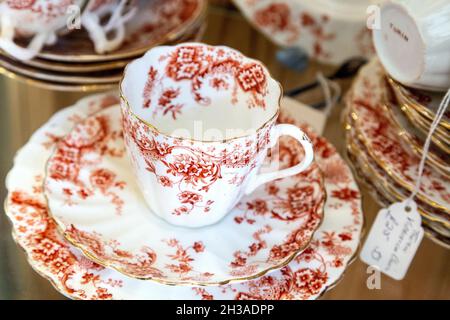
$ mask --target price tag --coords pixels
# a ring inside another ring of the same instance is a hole
[[[424,232],[421,226],[421,217],[417,210],[417,206],[415,201],[405,201],[392,204],[390,207],[380,210],[375,220],[369,233],[360,255],[361,260],[367,264],[376,267],[385,274],[396,280],[403,280],[423,237]]]

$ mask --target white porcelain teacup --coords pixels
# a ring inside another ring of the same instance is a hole
[[[450,1],[446,0],[398,0],[389,1],[382,6],[380,16],[382,28],[373,30],[374,44],[378,55],[384,67],[391,76],[402,84],[413,87],[437,91],[446,91],[450,86]]]
[[[143,57],[130,63],[127,67],[121,85],[121,101],[124,135],[128,153],[143,195],[152,211],[170,223],[181,226],[198,227],[212,224],[220,220],[234,207],[244,194],[252,193],[258,186],[273,180],[298,174],[310,166],[313,159],[313,149],[310,140],[298,127],[287,124],[276,125],[282,93],[280,84],[272,78],[266,68],[259,62],[248,58],[228,47],[215,47],[197,43],[186,43],[175,46],[163,46],[152,49]],[[303,146],[305,155],[301,163],[289,168],[265,173],[258,172],[269,150],[283,134],[292,136]]]
[[[85,5],[86,0],[36,0],[32,1],[14,0],[0,1],[0,48],[15,58],[22,60],[29,60],[38,54],[45,44],[53,44],[57,38],[56,32],[66,26],[68,18],[69,7],[75,5],[81,8]],[[27,47],[22,47],[15,42],[16,36],[31,36],[32,38]]]
[[[82,25],[87,30],[94,45],[96,52],[100,54],[106,53],[117,49],[123,43],[126,33],[125,25],[137,12],[137,0],[90,0],[88,5],[82,16]],[[102,20],[106,17],[108,18],[107,22],[103,23]]]

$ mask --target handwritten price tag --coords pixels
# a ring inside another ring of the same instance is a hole
[[[413,200],[408,203],[404,202],[393,203],[390,207],[380,210],[372,226],[360,255],[361,260],[367,264],[376,267],[382,272],[394,279],[399,280],[403,280],[423,237],[424,232],[421,226],[421,217],[417,210],[417,205]]]

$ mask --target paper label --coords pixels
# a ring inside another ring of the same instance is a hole
[[[394,279],[399,280],[403,280],[423,237],[424,232],[421,226],[421,217],[417,210],[417,206],[415,202],[411,200],[408,204],[404,201],[392,204],[390,207],[380,210],[371,228],[360,255],[360,259],[367,264],[373,266],[377,267],[380,271]]]

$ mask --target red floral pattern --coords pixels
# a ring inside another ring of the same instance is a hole
[[[289,7],[285,4],[281,3],[274,3],[269,5],[265,8],[260,10],[255,13],[255,21],[260,25],[266,26],[270,28],[274,32],[279,31],[283,31],[289,28],[291,23],[290,18],[290,11]]]
[[[291,12],[290,6],[284,3],[278,3],[276,4],[269,4],[263,8],[255,11],[254,16],[254,21],[261,27],[269,30],[274,33],[279,32],[287,32],[291,35],[288,38],[287,42],[292,44],[293,42],[298,40],[301,36],[301,32],[308,31],[314,40],[312,45],[313,51],[313,56],[317,58],[330,58],[331,52],[324,51],[323,42],[330,41],[335,38],[335,33],[326,32],[324,26],[329,20],[328,16],[324,15],[317,19],[307,12],[302,12],[297,19]]]
[[[261,64],[248,59],[236,51],[227,50],[217,47],[202,45],[181,45],[174,48],[172,52],[155,59],[157,65],[150,65],[146,83],[143,93],[144,100],[143,104],[144,108],[151,108],[154,114],[170,115],[175,120],[187,103],[178,98],[180,94],[180,87],[182,83],[189,82],[194,103],[207,106],[211,104],[211,99],[208,95],[208,90],[204,89],[205,83],[211,83],[213,88],[217,90],[230,92],[230,104],[236,104],[241,99],[249,99],[240,103],[247,103],[249,108],[258,107],[265,108],[265,98],[267,94],[267,72]],[[241,98],[237,91],[239,87],[246,95]],[[169,86],[166,81],[171,78],[174,82]],[[179,87],[174,87],[174,83]]]
[[[79,178],[80,172],[80,168],[87,163],[97,162],[100,160],[91,158],[92,153],[97,152],[100,157],[106,154],[116,157],[120,157],[124,155],[124,148],[118,150],[114,148],[108,148],[107,139],[122,139],[122,132],[115,131],[111,131],[107,124],[108,120],[106,116],[91,118],[85,123],[76,127],[66,138],[60,141],[54,155],[48,165],[48,176],[55,181],[58,181],[65,197],[65,201],[66,205],[76,205],[78,202],[94,195],[98,192],[111,198],[111,202],[115,206],[117,214],[120,214],[123,206],[123,200],[117,194],[115,190],[122,190],[126,184],[122,181],[117,181],[115,173],[105,168],[99,168],[90,174],[89,181],[91,185],[87,185]],[[72,183],[78,188],[74,189],[67,188],[67,183]]]
[[[146,48],[147,51],[152,43],[156,45],[166,40],[168,36],[180,35],[186,30],[190,28],[198,19],[206,4],[204,0],[154,0],[150,1],[145,1],[145,6],[139,7],[140,15],[143,19],[139,20],[136,26],[133,26],[131,34],[128,34],[120,50],[130,50],[134,48]],[[132,26],[133,21],[129,22]]]
[[[310,247],[286,267],[267,276],[243,283],[213,288],[193,287],[191,296],[185,289],[159,285],[149,282],[134,280],[99,266],[79,254],[77,250],[72,251],[67,241],[57,232],[53,220],[49,218],[45,201],[42,191],[42,175],[45,164],[33,162],[32,167],[14,166],[8,184],[7,213],[11,219],[18,243],[24,248],[33,267],[53,282],[59,291],[68,296],[79,299],[120,299],[129,298],[154,299],[164,297],[183,299],[248,299],[252,298],[275,299],[312,299],[321,294],[340,277],[357,247],[362,221],[362,215],[360,207],[360,200],[344,201],[333,199],[327,200],[327,228],[321,227],[320,232],[316,233]],[[61,119],[77,118],[86,116],[86,110],[98,111],[100,98],[95,96],[96,104],[86,103],[63,112],[65,116],[51,121],[52,125],[46,125],[45,131],[36,136],[31,144],[40,148],[45,154],[50,155],[47,138],[61,132]],[[348,167],[344,164],[340,176],[348,175],[346,179],[339,178],[339,183],[334,183],[335,177],[325,176],[328,191],[346,187],[354,190],[356,186]],[[58,251],[68,253],[71,259],[64,259],[71,266],[60,271],[52,268],[50,262]],[[311,269],[318,279],[312,287],[300,280],[294,285],[294,274],[303,275],[306,269]],[[336,153],[328,158],[316,157],[321,167],[330,162],[339,163],[341,158]],[[202,243],[193,243],[193,250],[202,251]],[[38,256],[34,256],[33,252],[40,253],[43,247],[43,259]],[[315,138],[307,127],[303,127],[310,137]],[[269,189],[275,192],[280,186],[272,185]],[[63,129],[70,130],[72,126],[69,122]],[[18,157],[26,157],[27,148]],[[263,205],[258,205],[260,211],[265,211]],[[22,187],[31,191],[21,191]],[[326,282],[320,281],[326,277]]]
[[[197,144],[174,138],[167,137],[155,131],[151,131],[146,125],[131,115],[127,108],[122,108],[122,117],[126,143],[136,145],[139,154],[143,157],[147,167],[147,171],[155,175],[158,182],[162,187],[179,190],[178,195],[179,204],[174,203],[173,214],[177,216],[189,214],[195,210],[207,213],[211,210],[215,199],[209,199],[199,194],[214,188],[217,181],[224,180],[231,184],[240,185],[247,179],[249,171],[244,170],[242,174],[230,173],[224,173],[225,169],[244,168],[251,168],[256,165],[261,150],[265,149],[269,141],[269,133],[272,127],[273,123],[258,132],[256,144],[251,138],[245,139],[240,139],[226,147],[222,148],[214,147],[210,149],[201,144]],[[187,194],[196,196],[187,201]],[[148,137],[151,132],[153,137]],[[193,53],[185,53],[189,55]]]
[[[139,198],[132,200],[130,195],[135,189],[132,172],[124,170],[122,162],[127,160],[126,155],[118,150],[123,150],[124,142],[119,130],[123,121],[133,140],[129,142],[134,144],[145,157],[145,164],[151,178],[157,176],[163,192],[169,187],[175,189],[176,200],[173,204],[173,215],[182,217],[199,208],[202,214],[209,214],[218,199],[203,191],[211,189],[218,179],[225,175],[225,168],[231,168],[234,176],[234,168],[251,167],[256,153],[268,143],[268,136],[263,129],[258,140],[244,138],[233,143],[231,155],[217,146],[207,144],[204,149],[197,149],[193,142],[159,137],[149,138],[144,133],[151,129],[131,117],[120,117],[120,109],[116,106],[90,117],[76,125],[72,132],[59,142],[54,155],[49,161],[48,177],[45,184],[45,190],[56,221],[62,226],[65,236],[91,257],[125,274],[140,278],[147,278],[169,283],[216,283],[235,278],[249,277],[282,263],[306,247],[322,219],[325,198],[320,171],[316,165],[298,176],[273,182],[276,187],[281,182],[284,187],[278,187],[276,195],[267,196],[263,193],[254,201],[258,204],[252,207],[252,200],[246,201],[233,209],[227,223],[244,230],[239,235],[248,238],[248,243],[233,243],[232,250],[220,252],[224,259],[230,259],[228,265],[214,273],[208,270],[208,263],[213,263],[210,256],[203,257],[205,249],[211,246],[217,250],[218,244],[202,234],[208,241],[181,233],[176,238],[162,241],[168,246],[160,245],[161,235],[153,233],[151,227],[141,226],[153,236],[132,243],[122,236],[130,229],[117,236],[103,230],[100,223],[94,223],[90,214],[83,217],[78,208],[90,206],[94,203],[105,208],[119,201],[109,197],[117,187],[116,199],[120,199],[122,206],[125,202],[143,201]],[[303,156],[300,144],[290,151],[289,161],[281,163],[281,169],[300,162]],[[130,211],[138,211],[148,214],[146,204],[120,210],[125,220],[116,220],[130,223]],[[63,171],[54,169],[61,163],[68,163],[73,170]],[[251,228],[236,221],[244,216]],[[276,222],[281,228],[275,231],[271,225]],[[291,140],[283,139],[281,145],[289,143],[295,145]],[[177,248],[175,254],[169,253],[169,247]],[[69,145],[75,152],[65,152]],[[106,209],[103,213],[105,217],[112,210]],[[118,180],[127,181],[120,184]],[[190,243],[195,243],[191,249]]]
[[[255,25],[276,44],[288,47],[300,47],[315,59],[328,63],[338,64],[354,56],[371,57],[375,52],[372,44],[371,33],[366,26],[365,16],[355,17],[354,13],[349,15],[349,19],[342,18],[342,15],[331,10],[324,10],[318,5],[308,5],[298,1],[288,0],[234,0],[237,6],[251,22]]]
[[[36,0],[7,0],[6,2],[10,8],[18,10],[27,9],[29,9],[35,4]]]
[[[65,16],[67,12],[68,7],[72,5],[76,5],[81,2],[77,0],[56,0],[51,1],[43,0],[6,0],[5,3],[9,9],[15,10],[26,11],[30,14],[28,17],[29,21],[39,21],[45,23],[52,22],[55,18],[59,18]]]
[[[385,84],[384,71],[378,60],[374,60],[365,67],[353,88],[352,93],[348,98],[355,116],[355,128],[359,134],[358,138],[378,165],[388,172],[397,183],[412,191],[416,180],[420,158],[406,145],[401,143],[397,131],[382,106],[383,102]],[[448,178],[432,169],[426,165],[418,198],[443,211],[450,212],[450,184]]]
[[[282,269],[282,273],[287,279],[280,281],[269,276],[265,276],[249,284],[249,292],[240,292],[231,285],[225,286],[223,290],[229,290],[235,293],[235,299],[259,299],[263,300],[272,299],[289,299],[294,296],[298,299],[308,299],[322,291],[329,278],[325,271],[328,267],[324,263],[321,268],[314,269],[308,268],[301,269],[294,273],[289,270],[289,266]],[[333,190],[332,194],[342,202],[350,203],[351,209],[355,218],[354,222],[357,226],[362,223],[359,214],[360,193],[356,189],[348,187],[351,182],[349,169],[338,155],[333,147],[328,144],[324,138],[316,136],[305,125],[302,129],[312,138],[315,148],[328,150],[322,153],[322,166],[334,165],[340,170],[332,171],[326,178],[338,185],[343,184],[345,186]],[[313,246],[323,247],[333,258],[329,265],[335,268],[343,267],[343,258],[350,255],[352,250],[345,243],[352,240],[355,228],[351,226],[346,226],[344,231],[339,234],[324,232],[322,242],[311,242],[310,247],[294,260],[300,264],[303,260],[309,263],[315,260],[323,263],[324,258],[318,254],[314,254]],[[272,247],[271,254],[274,259],[285,256],[285,250],[296,248],[302,243],[302,237],[308,240],[308,227],[304,231],[300,230],[291,234],[283,245]],[[232,265],[236,267],[245,265],[247,257],[253,255],[265,246],[265,241],[261,241],[259,235],[266,231],[261,229],[254,237],[257,241],[250,246],[248,252],[236,252]],[[303,197],[309,193],[301,192],[301,188],[294,188],[288,191],[288,199],[279,198],[281,203],[286,205],[290,214],[303,212],[296,210],[295,202],[300,199],[299,204],[312,203]],[[299,161],[302,153],[288,148],[294,146],[287,138],[280,148],[280,157],[286,166],[291,166]],[[248,209],[259,215],[269,214],[266,201],[256,200],[247,204]],[[279,188],[273,183],[266,184],[266,190],[269,195],[278,196]],[[245,214],[234,218],[238,224],[245,222],[251,224],[255,221]],[[206,300],[215,298],[206,290],[195,292]],[[282,114],[279,121],[294,124],[297,123],[286,114]],[[320,222],[311,215],[309,223],[315,224]],[[271,214],[277,217],[276,211],[271,210]],[[336,208],[343,208],[341,204],[336,206]],[[308,185],[303,190],[310,190]],[[272,290],[273,285],[278,289]]]
[[[392,179],[374,160],[369,158],[367,154],[364,152],[365,148],[358,140],[355,136],[355,132],[351,129],[347,138],[352,145],[348,150],[347,154],[353,162],[355,168],[361,177],[367,176],[366,172],[368,168],[373,172],[370,174],[375,174],[380,185],[383,185],[382,189],[384,189],[388,186],[394,189],[396,194],[395,199],[399,200],[408,198],[410,196],[411,192],[392,180]],[[439,222],[445,224],[450,221],[450,217],[444,211],[431,207],[430,205],[418,198],[415,200],[421,209],[423,214],[427,215],[431,219]],[[381,200],[378,190],[375,188],[371,188],[374,192],[375,198]],[[359,166],[366,168],[363,174]],[[390,204],[389,202],[383,202],[386,206]],[[352,155],[357,151],[357,157]],[[391,200],[393,195],[391,191],[390,196]],[[364,181],[369,181],[366,177]],[[437,188],[441,190],[441,187]],[[385,195],[383,198],[387,198]]]

